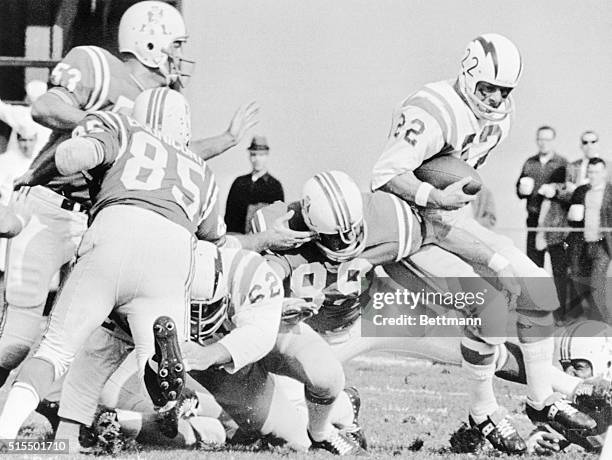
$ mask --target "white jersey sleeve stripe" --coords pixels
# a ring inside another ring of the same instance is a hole
[[[402,200],[398,199],[402,208],[404,212],[404,218],[403,222],[407,222],[406,233],[406,241],[404,253],[403,253],[401,258],[404,258],[410,255],[410,252],[412,248],[413,230],[414,221],[413,216],[413,211],[409,204]]]
[[[102,89],[102,65],[99,56],[93,51],[93,47],[89,46],[78,47],[84,51],[85,51],[89,58],[92,66],[93,72],[93,76],[94,80],[93,87],[86,104],[84,110],[88,111],[92,109],[96,100],[97,100]]]
[[[403,223],[404,217],[401,206],[400,201],[395,195],[390,195],[393,204],[395,209],[396,219],[398,227],[398,252],[395,261],[401,260],[406,249],[405,246],[406,235],[405,234],[405,226]]]
[[[455,113],[453,109],[448,102],[444,96],[430,88],[426,87],[424,91],[432,100],[438,106],[448,115],[449,119],[449,123],[451,128],[450,133],[450,137],[446,140],[450,145],[461,148],[457,145],[459,141],[457,131],[458,121],[456,118]]]
[[[426,112],[434,118],[440,127],[444,137],[446,143],[449,139],[449,122],[448,117],[445,117],[442,109],[437,105],[429,98],[421,96],[416,95],[410,99],[410,106],[418,107]]]
[[[111,81],[109,66],[106,58],[101,49],[97,47],[89,47],[98,58],[100,63],[101,68],[101,72],[100,76],[101,86],[100,91],[97,97],[92,100],[92,105],[91,110],[98,110],[104,104],[108,97],[110,85],[110,79]]]

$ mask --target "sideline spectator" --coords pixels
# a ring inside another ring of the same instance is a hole
[[[245,233],[247,224],[255,212],[261,207],[279,200],[284,201],[284,193],[281,183],[268,172],[267,164],[269,159],[269,148],[266,138],[262,136],[254,136],[248,150],[252,169],[251,173],[235,178],[228,195],[225,216],[225,220],[228,232]]]
[[[47,84],[38,80],[33,80],[26,85],[26,102],[27,106],[8,104],[0,100],[0,119],[12,128],[12,132],[7,145],[7,151],[16,151],[19,149],[17,136],[19,132],[36,133],[36,142],[33,152],[34,157],[38,154],[47,141],[51,132],[51,130],[35,122],[31,116],[31,104],[39,97],[47,91]]]
[[[607,280],[606,276],[612,252],[612,232],[601,232],[600,227],[612,227],[612,185],[608,183],[608,175],[605,161],[600,158],[591,158],[588,163],[587,170],[588,184],[579,186],[573,194],[567,220],[574,227],[584,229],[580,232],[572,232],[568,237],[571,276],[577,293],[584,297],[590,310],[588,314],[589,318],[612,323],[612,305],[606,306],[606,288]]]
[[[566,173],[567,160],[555,152],[554,143],[556,136],[556,131],[551,126],[541,126],[537,131],[536,141],[539,152],[526,160],[516,185],[517,194],[519,198],[526,199],[528,227],[559,227],[565,225],[565,218],[567,211],[567,205],[560,200],[556,193],[564,184]],[[564,316],[568,297],[567,266],[567,260],[564,242],[566,235],[559,232],[528,231],[526,250],[528,257],[539,266],[543,268],[545,252],[549,252],[556,289],[560,304],[559,312],[554,315],[558,321]]]

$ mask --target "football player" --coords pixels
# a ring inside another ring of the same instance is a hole
[[[199,407],[194,410],[195,417],[181,417],[186,411],[178,403],[173,409],[171,420],[164,414],[161,425],[149,397],[141,390],[134,375],[138,371],[133,359],[123,359],[132,347],[127,333],[120,334],[122,321],[100,327],[77,358],[64,385],[60,408],[63,422],[69,419],[88,427],[94,419],[98,400],[105,406],[116,408],[103,414],[103,419],[118,421],[122,431],[142,442],[156,442],[175,446],[192,444],[196,439],[220,443],[225,441],[225,433],[217,419],[221,416],[221,409],[204,388],[188,376],[185,387],[197,392]],[[218,342],[242,361],[255,361],[266,353],[277,331],[280,316],[279,299],[270,299],[268,294],[262,290],[275,276],[261,256],[249,251],[222,247],[217,250],[213,245],[200,241],[197,246],[194,282],[191,291],[191,340],[202,342],[228,336]],[[251,380],[248,386],[253,386],[252,403],[243,391],[235,392],[233,386],[217,388],[215,394],[241,424],[242,431],[281,437],[297,448],[304,449],[310,443],[306,435],[307,417],[280,393],[274,377],[273,383],[266,383],[264,388],[274,388],[273,397]],[[277,360],[281,351],[281,362],[287,359],[302,360],[292,350],[296,351],[295,339],[285,337],[278,341],[274,352]],[[350,413],[349,425],[353,425],[354,412],[349,393],[341,392],[342,411]],[[61,424],[56,437],[75,441],[79,431],[74,429],[68,437]],[[255,369],[240,371],[240,375],[267,375],[260,362]],[[217,379],[228,379],[227,386],[237,378],[223,372],[212,373]],[[317,376],[317,370],[310,361],[303,371]],[[310,345],[318,349],[321,358],[321,339],[317,338]],[[269,357],[262,361],[277,367],[281,364]],[[320,366],[318,374],[325,373],[334,366]],[[248,350],[243,350],[241,335],[249,344]],[[240,329],[241,333],[236,332],[230,337],[227,332]],[[334,416],[333,424],[342,424]],[[305,339],[313,334],[303,334]],[[195,354],[200,355],[199,345]],[[339,437],[334,442],[343,442]]]
[[[483,264],[489,263],[491,259],[504,260],[487,246],[463,230],[452,228],[434,219],[422,219],[403,201],[392,195],[384,193],[361,193],[352,179],[345,173],[338,171],[327,171],[316,175],[305,183],[301,201],[289,204],[278,202],[257,211],[251,223],[252,230],[256,232],[267,229],[270,222],[290,209],[295,212],[289,223],[290,228],[297,230],[308,229],[317,233],[317,239],[296,249],[265,255],[269,262],[283,276],[287,295],[312,301],[316,315],[306,320],[313,328],[334,343],[341,343],[353,336],[358,337],[360,312],[368,303],[373,293],[382,287],[374,275],[374,266],[397,262],[414,253],[425,244],[438,244],[470,260]],[[498,274],[509,290],[517,293],[518,285],[514,284],[511,271],[506,270],[508,265],[500,264]],[[493,299],[487,308],[500,309],[506,299],[499,295],[499,300]],[[415,283],[426,284],[415,277]],[[419,328],[414,328],[415,333],[423,333]]]
[[[49,326],[36,353],[24,363],[7,399],[0,418],[0,437],[14,439],[22,423],[55,381],[65,374],[76,354],[93,332],[115,308],[126,316],[133,336],[139,369],[144,373],[144,365],[154,348],[150,332],[154,319],[164,313],[175,317],[179,337],[185,337],[196,228],[209,212],[215,195],[212,174],[204,161],[186,148],[191,134],[188,103],[180,93],[166,88],[145,90],[134,101],[134,118],[108,112],[94,112],[79,123],[78,135],[63,142],[56,148],[55,163],[59,173],[66,176],[81,171],[89,171],[101,179],[92,193],[93,205],[90,212],[92,222],[79,247],[78,259],[61,292],[51,316]]]
[[[461,71],[457,79],[428,84],[401,102],[393,117],[393,124],[386,147],[373,169],[371,189],[386,191],[433,214],[453,226],[465,229],[489,245],[509,261],[521,284],[521,293],[517,301],[517,328],[525,363],[528,396],[527,413],[533,422],[557,422],[567,429],[588,430],[594,426],[595,421],[580,412],[573,410],[566,400],[558,398],[553,392],[553,311],[559,306],[551,276],[534,264],[505,237],[486,229],[475,221],[469,203],[476,198],[462,191],[469,178],[465,178],[441,190],[417,179],[413,172],[425,161],[437,155],[452,155],[477,168],[483,165],[490,153],[508,134],[513,114],[512,90],[516,87],[522,72],[522,58],[516,46],[507,38],[497,34],[483,34],[469,43],[461,63]],[[501,414],[493,392],[492,381],[495,368],[495,348],[504,337],[480,336],[468,333],[462,343],[465,370],[470,382],[470,424],[485,432],[499,450],[506,452],[523,452],[526,445],[513,428],[509,419]],[[473,268],[439,247],[429,246],[413,256],[410,261],[430,276],[447,277],[475,276]]]
[[[73,175],[49,177],[49,168],[53,171],[55,153],[58,145],[70,137],[73,129],[87,114],[97,110],[130,111],[135,98],[145,89],[169,85],[181,86],[188,73],[187,67],[191,62],[182,57],[182,48],[188,38],[183,19],[176,9],[164,2],[156,1],[142,1],[128,8],[121,19],[119,27],[119,48],[121,60],[102,48],[91,46],[74,47],[51,72],[49,91],[35,101],[32,107],[32,114],[35,120],[53,130],[50,140],[25,174],[16,181],[16,187],[47,184],[21,190],[14,196],[25,201],[34,216],[30,223],[9,243],[2,329],[0,333],[0,385],[4,383],[10,371],[18,366],[28,353],[33,343],[39,336],[41,318],[51,279],[58,270],[76,256],[77,247],[86,228],[88,211],[91,204],[85,177],[79,173]],[[197,141],[198,153],[204,157],[214,155],[236,144],[247,129],[256,123],[257,105],[251,104],[238,111],[226,132],[219,136]],[[41,170],[46,174],[35,173]]]

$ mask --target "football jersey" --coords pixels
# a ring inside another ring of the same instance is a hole
[[[512,115],[508,115],[500,121],[481,120],[476,117],[456,86],[452,81],[443,81],[428,84],[404,100],[394,112],[392,125],[387,144],[373,169],[371,187],[375,191],[394,177],[403,173],[417,169],[424,161],[438,155],[449,155],[462,159],[475,168],[482,166],[490,153],[509,133]]]
[[[366,246],[363,252],[357,257],[348,261],[336,262],[328,260],[314,242],[307,243],[296,249],[274,254],[267,254],[266,258],[275,262],[283,268],[285,296],[302,298],[320,305],[318,313],[307,321],[318,332],[330,331],[347,327],[359,317],[361,305],[366,305],[369,299],[369,288],[374,276],[374,266],[400,260],[417,250],[421,245],[422,237],[420,221],[407,203],[388,193],[363,193],[363,206],[366,237]],[[301,207],[299,202],[288,204],[278,202],[257,211],[251,223],[252,232],[263,231],[290,209],[295,213],[289,222],[289,227],[294,230],[308,230],[301,215]]]
[[[101,143],[104,156],[102,164],[91,170],[92,180],[91,193],[93,205],[89,215],[92,220],[103,207],[119,204],[133,205],[155,212],[195,233],[199,224],[210,215],[219,215],[213,212],[218,195],[218,189],[212,171],[202,159],[187,149],[149,129],[126,115],[109,112],[94,112],[83,119],[75,129],[75,134],[96,139]]]
[[[262,256],[252,251],[232,248],[219,248],[229,300],[228,313],[227,318],[220,330],[212,336],[209,343],[219,342],[227,349],[232,357],[232,364],[223,367],[232,374],[250,363],[256,362],[270,352],[275,343],[280,323],[283,296],[281,280],[276,273],[266,262]]]
[[[62,101],[72,106],[88,112],[99,110],[110,110],[117,111],[125,109],[131,112],[133,101],[144,89],[141,84],[136,81],[122,61],[106,50],[95,46],[80,46],[72,49],[52,71],[49,80],[50,87],[49,92],[61,98]],[[46,186],[56,192],[82,203],[89,201],[89,196],[85,179],[81,173],[68,176],[59,175],[51,180]],[[56,149],[59,144],[71,136],[71,131],[54,130],[42,152]]]

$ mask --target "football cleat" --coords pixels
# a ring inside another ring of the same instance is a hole
[[[169,317],[165,316],[160,316],[155,322],[153,326],[153,330],[155,341],[155,354],[153,359],[158,365],[157,376],[158,398],[152,402],[158,406],[164,406],[170,401],[177,401],[184,388],[186,376],[185,366],[183,362],[176,331],[176,326],[173,320]]]
[[[120,425],[117,419],[117,414],[115,410],[111,409],[102,409],[98,414],[93,424],[93,429],[97,438],[97,446],[104,452],[108,454],[115,455],[119,453],[123,449],[125,444]]]
[[[365,455],[366,452],[353,437],[352,435],[343,430],[338,430],[334,429],[329,438],[321,441],[316,441],[309,435],[311,442],[311,447],[314,449],[323,449],[335,455],[344,456],[350,455],[355,456]]]
[[[170,402],[165,407],[161,408],[157,411],[158,417],[157,421],[161,432],[165,437],[172,438],[178,436],[178,420],[182,418],[187,418],[195,416],[199,405],[199,401],[197,395],[193,390],[185,388],[177,401]]]
[[[528,401],[526,405],[526,412],[530,420],[536,425],[547,423],[556,431],[560,433],[569,441],[579,445],[590,451],[598,449],[601,443],[593,437],[596,433],[597,423],[593,418],[577,409],[562,395],[558,393],[554,393],[544,402],[544,406],[540,409],[536,409]]]
[[[526,444],[513,425],[505,410],[499,408],[484,421],[478,424],[473,419],[470,414],[469,421],[470,426],[477,429],[498,451],[510,454],[516,454],[525,452],[527,448]]]
[[[59,403],[54,401],[50,401],[46,399],[42,399],[35,410],[40,414],[47,419],[51,426],[53,433],[57,432],[57,428],[59,423],[59,418],[58,414],[59,408]]]
[[[362,428],[359,422],[359,414],[361,406],[361,400],[359,392],[356,387],[348,387],[343,390],[347,395],[353,408],[353,422],[351,427],[344,427],[345,431],[356,440],[362,449],[367,450],[367,441]]]

